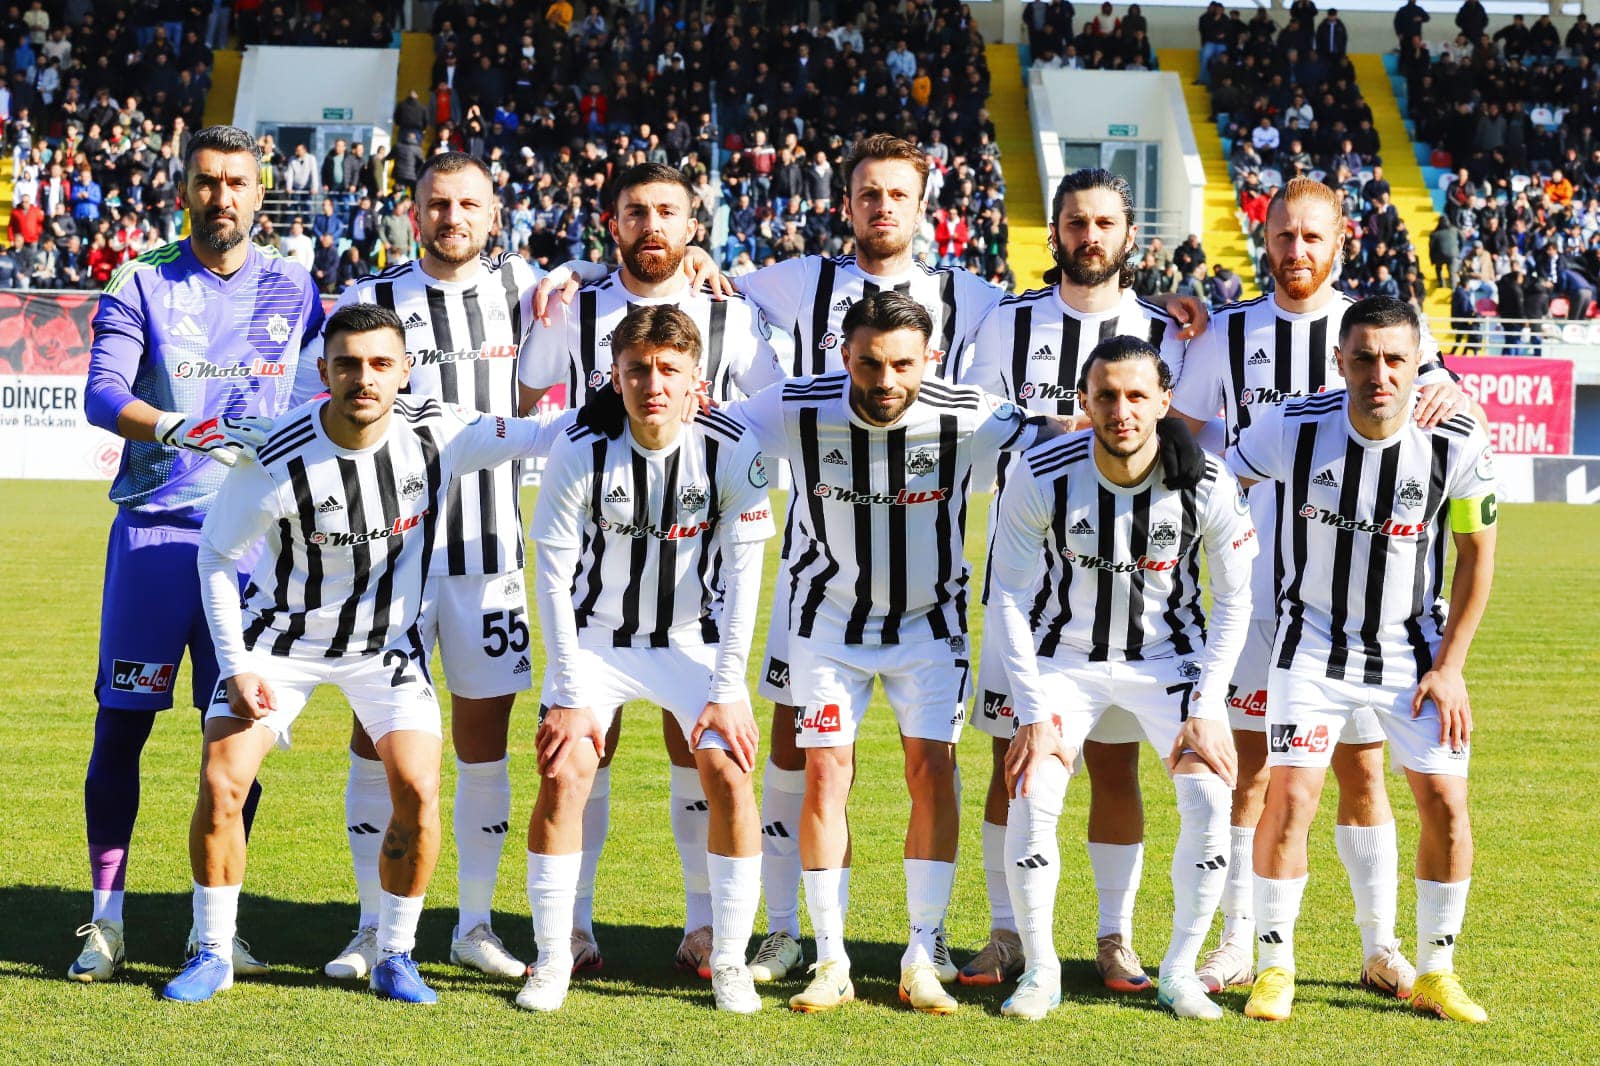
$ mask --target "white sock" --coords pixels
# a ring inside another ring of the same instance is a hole
[[[597,769],[583,813],[583,846],[574,907],[573,928],[593,936],[593,902],[596,872],[609,827],[610,770],[608,766]]]
[[[392,803],[385,770],[381,761],[365,759],[350,751],[345,800],[347,838],[358,895],[360,913],[358,925],[363,928],[377,926],[381,890],[379,859],[385,829],[392,816]]]
[[[1142,874],[1143,843],[1122,845],[1091,842],[1087,845],[1097,892],[1099,915],[1097,937],[1121,933],[1125,943],[1131,943],[1134,905]]]
[[[743,965],[760,900],[761,856],[733,857],[707,853],[713,920],[713,948],[710,960],[712,968],[724,965]]]
[[[459,933],[464,934],[480,924],[489,924],[502,849],[509,827],[511,789],[507,756],[495,762],[465,764],[458,758],[453,826],[458,855]]]
[[[1347,871],[1355,904],[1355,919],[1360,931],[1364,959],[1396,942],[1395,932],[1397,905],[1399,857],[1395,822],[1369,827],[1335,825],[1336,850]]]
[[[816,941],[818,962],[838,960],[848,963],[844,942],[844,912],[842,904],[842,885],[844,870],[840,869],[803,870],[807,907]]]
[[[905,858],[903,862],[909,923],[908,945],[903,954],[901,968],[918,963],[932,963],[936,936],[942,926],[952,892],[956,863],[936,860]]]
[[[572,910],[582,853],[552,855],[529,851],[528,856],[527,889],[539,964],[563,966],[570,970],[572,963],[570,934],[573,926]]]
[[[382,891],[380,897],[377,943],[380,953],[385,956],[409,952],[415,947],[416,933],[426,896],[406,897]]]
[[[709,809],[697,769],[674,766],[670,766],[670,786],[669,795],[671,827],[680,858],[686,903],[684,933],[712,924],[712,911],[706,862],[709,821]]]
[[[123,907],[125,890],[110,890],[92,889],[92,921],[105,921],[119,924],[123,922]]]
[[[841,867],[839,872],[838,895],[838,904],[840,911],[841,919],[847,918],[849,913],[851,866]]]
[[[1273,967],[1281,967],[1293,973],[1295,968],[1293,949],[1294,928],[1308,876],[1286,879],[1271,879],[1256,875],[1253,880],[1257,930],[1258,973]]]
[[[1213,773],[1179,774],[1173,778],[1180,817],[1180,830],[1172,861],[1171,874],[1174,893],[1173,935],[1160,969],[1160,976],[1194,977],[1197,957],[1209,930],[1227,878],[1228,824],[1231,790]]]
[[[1014,796],[1009,803],[1005,845],[1005,870],[1018,932],[1028,968],[1043,967],[1049,972],[1060,972],[1053,937],[1053,915],[1056,891],[1060,875],[1060,856],[1056,829],[1070,775],[1059,759],[1044,759],[1030,776],[1030,796]]]
[[[1006,826],[985,821],[982,825],[982,858],[990,915],[990,928],[1017,931],[1006,874],[1005,850]]]
[[[1419,975],[1434,972],[1453,972],[1453,955],[1456,941],[1462,928],[1470,883],[1469,879],[1448,883],[1416,879],[1418,947],[1417,970]]]
[[[1253,855],[1254,827],[1230,826],[1231,845],[1228,870],[1221,905],[1224,916],[1224,937],[1234,936],[1253,942],[1255,931],[1254,913]]]
[[[199,947],[221,955],[231,963],[232,955],[232,942],[236,932],[238,905],[242,885],[220,886],[203,886],[195,882],[193,888],[193,917]]]
[[[783,770],[768,759],[764,769],[761,805],[762,839],[762,878],[769,932],[785,932],[798,940],[800,933],[798,912],[801,877],[801,861],[799,856],[798,829],[805,786],[805,770]]]

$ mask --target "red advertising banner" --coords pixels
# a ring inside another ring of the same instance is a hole
[[[1481,405],[1488,417],[1491,440],[1498,452],[1509,455],[1563,455],[1572,453],[1574,418],[1574,367],[1572,361],[1547,358],[1485,356],[1450,360],[1451,369],[1460,375],[1464,391]]]

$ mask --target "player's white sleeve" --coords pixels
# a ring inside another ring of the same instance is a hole
[[[1488,435],[1475,423],[1473,432],[1459,447],[1449,483],[1446,487],[1446,498],[1452,501],[1475,501],[1494,496],[1497,490],[1497,481],[1494,470],[1493,451]],[[1478,524],[1484,525],[1493,524],[1493,519],[1488,519]]]
[[[1172,406],[1175,411],[1196,419],[1209,421],[1219,415],[1224,403],[1224,391],[1227,372],[1220,331],[1214,318],[1205,333],[1189,342],[1178,367],[1173,368],[1176,380],[1172,395]],[[1166,358],[1167,345],[1165,339],[1162,346],[1163,358]]]
[[[203,607],[222,679],[236,675],[243,669],[246,658],[243,636],[237,562],[264,534],[284,512],[276,485],[258,464],[244,461],[228,471],[202,526],[197,555]]]
[[[728,527],[719,538],[721,542],[724,596],[721,620],[721,636],[708,695],[709,701],[721,703],[750,702],[746,674],[750,646],[753,638],[757,609],[760,600],[764,550],[764,540],[740,540],[730,535],[734,530]],[[743,522],[742,518],[730,524],[735,528]]]
[[[325,392],[327,387],[322,382],[318,362],[324,355],[323,331],[319,330],[317,336],[306,343],[301,350],[291,391],[289,407],[293,408]],[[362,287],[352,286],[342,292],[329,315],[358,301]]]
[[[547,309],[550,325],[532,321],[529,329],[522,341],[518,356],[518,381],[529,389],[544,389],[566,381],[572,361],[569,335],[573,309],[552,296]],[[576,402],[576,397],[568,397],[569,405]]]
[[[1265,411],[1250,425],[1241,429],[1238,439],[1226,455],[1226,462],[1229,472],[1243,482],[1286,481],[1291,474],[1291,458],[1284,442],[1285,425],[1282,406]]]
[[[736,419],[753,434],[758,450],[771,460],[787,461],[790,453],[787,436],[782,398],[783,386],[782,382],[771,385],[746,399],[720,407],[719,411]]]
[[[585,449],[574,446],[569,439],[561,438],[551,447],[540,481],[540,489],[528,531],[528,538],[542,546],[577,549],[581,546],[586,523],[593,518],[588,512],[588,495],[591,475],[590,461]]]
[[[743,306],[748,313],[750,342],[735,345],[740,357],[730,369],[730,376],[739,390],[747,396],[753,396],[769,386],[785,379],[787,375],[771,340],[772,332],[770,324],[758,307],[747,301]]]
[[[771,538],[776,532],[769,495],[770,472],[753,434],[746,434],[730,453],[725,475],[719,478],[720,512],[724,517],[719,535],[732,543],[758,542]]]
[[[817,260],[811,256],[802,256],[778,262],[735,279],[736,287],[761,310],[770,321],[787,330],[792,328],[800,316],[808,275]]]
[[[550,706],[587,707],[581,689],[580,656],[574,607],[572,600],[572,586],[580,552],[579,546],[559,546],[541,542],[536,553],[536,587],[541,628],[545,646]]]
[[[453,419],[455,432],[449,433],[442,452],[452,475],[494,467],[516,459],[545,457],[571,418],[570,412],[556,409],[541,410],[521,418],[490,415],[448,404],[444,407],[447,424]]]
[[[1191,343],[1184,341],[1179,334],[1183,326],[1170,316],[1162,316],[1166,326],[1158,349],[1160,356],[1168,367],[1174,383],[1181,380],[1188,358],[1188,349]]]
[[[1033,634],[1025,610],[1042,572],[1042,556],[1051,519],[1051,509],[1025,463],[1019,463],[1015,474],[1009,477],[1000,497],[989,564],[990,597],[985,617],[985,640],[994,642],[1012,698],[1018,725],[1029,725],[1050,719],[1049,703],[1039,677]]]
[[[956,379],[959,384],[972,385],[1010,400],[1015,400],[1015,386],[1007,378],[1006,348],[1000,335],[1000,324],[1003,316],[991,313],[977,332],[973,341],[964,347],[955,364]]]
[[[957,332],[953,341],[954,353],[945,353],[947,361],[956,353],[960,353],[975,342],[982,326],[992,315],[994,310],[1006,295],[1005,291],[964,270],[956,271],[955,296],[958,319]]]
[[[1193,717],[1227,720],[1226,698],[1227,688],[1247,636],[1251,614],[1250,581],[1253,562],[1260,547],[1248,504],[1233,476],[1221,470],[1211,491],[1202,531],[1212,603],[1208,618],[1205,646],[1199,660],[1202,672],[1190,712]]]

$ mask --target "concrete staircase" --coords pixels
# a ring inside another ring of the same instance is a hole
[[[985,47],[991,78],[991,92],[987,107],[996,122],[996,139],[1006,180],[1006,220],[1008,228],[1008,262],[1016,276],[1018,292],[1041,285],[1044,272],[1054,263],[1048,251],[1046,191],[1039,188],[1037,158],[1027,100],[1027,90],[1016,45],[992,43]]]

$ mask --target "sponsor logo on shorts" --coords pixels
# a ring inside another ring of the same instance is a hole
[[[906,506],[930,502],[943,502],[949,498],[950,492],[942,487],[917,491],[903,489],[893,494],[861,491],[819,482],[812,491],[815,496],[847,504]]]
[[[787,688],[790,682],[790,668],[787,662],[773,658],[769,658],[766,669],[765,678],[768,684],[781,688]]]
[[[529,673],[531,669],[531,665],[527,656],[520,656],[513,669],[514,676],[518,676]]]
[[[1269,751],[1279,753],[1289,753],[1297,751],[1320,753],[1327,751],[1330,745],[1330,736],[1326,726],[1319,724],[1308,729],[1296,724],[1279,723],[1270,726]]]
[[[801,728],[819,733],[833,733],[841,730],[841,712],[838,704],[827,704],[813,710],[807,710],[801,721]]]
[[[1007,694],[985,689],[982,700],[982,711],[985,717],[991,721],[1000,719],[1013,717],[1013,710]]]
[[[1198,662],[1191,660],[1184,660],[1179,663],[1178,670],[1179,675],[1187,680],[1197,680],[1202,674],[1202,669]]]
[[[1401,523],[1389,518],[1380,523],[1344,516],[1324,508],[1318,508],[1308,503],[1301,507],[1297,515],[1304,519],[1318,521],[1322,524],[1333,526],[1342,531],[1359,532],[1389,537],[1420,537],[1430,527],[1426,519],[1413,523]]]
[[[1228,705],[1252,717],[1265,717],[1267,702],[1267,693],[1265,689],[1260,689],[1248,692],[1241,691],[1238,686],[1229,686]]]
[[[358,532],[344,533],[317,530],[312,532],[308,538],[311,544],[339,547],[351,546],[402,535],[418,526],[427,512],[425,511],[413,516],[397,518],[391,526]]]
[[[176,669],[174,664],[148,662],[114,659],[111,686],[113,690],[149,694],[167,693],[171,690]]]

